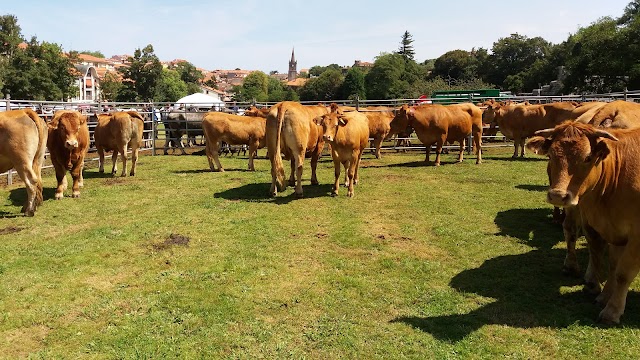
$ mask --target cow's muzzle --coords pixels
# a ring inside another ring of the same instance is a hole
[[[569,206],[573,206],[577,205],[577,199],[571,191],[559,189],[550,189],[547,194],[547,202],[555,206],[564,207]]]
[[[67,140],[65,143],[65,147],[68,149],[73,149],[78,148],[78,141],[76,140]]]
[[[329,135],[324,135],[323,138],[324,140],[329,142],[333,141],[333,136]]]

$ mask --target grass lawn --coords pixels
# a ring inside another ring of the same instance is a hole
[[[621,327],[603,328],[594,323],[600,309],[581,291],[580,280],[560,274],[565,251],[561,227],[551,223],[551,207],[545,203],[546,161],[539,157],[511,161],[511,149],[485,151],[484,165],[475,165],[475,156],[468,156],[463,164],[454,164],[455,154],[445,155],[443,167],[423,166],[424,155],[386,153],[380,161],[367,154],[361,163],[361,182],[351,200],[343,187],[337,199],[330,196],[334,168],[329,156],[323,156],[318,168],[319,186],[310,186],[308,160],[304,172],[304,199],[295,199],[291,187],[274,199],[269,197],[270,166],[267,160],[257,159],[255,172],[246,172],[246,156],[221,158],[226,173],[210,173],[204,155],[141,156],[136,176],[123,178],[99,174],[94,161],[85,172],[85,186],[79,199],[54,200],[55,179],[50,170],[45,175],[45,201],[32,219],[18,214],[26,195],[22,184],[0,189],[0,357],[67,358],[322,358],[493,358],[499,356],[523,359],[640,358],[640,297],[634,282]],[[578,242],[581,262],[586,265],[584,241]]]

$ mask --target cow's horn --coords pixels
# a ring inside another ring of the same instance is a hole
[[[547,129],[539,130],[535,132],[535,135],[541,136],[546,138],[550,136],[553,133],[554,129],[555,128],[549,128]]]
[[[609,139],[614,141],[618,141],[618,137],[617,139],[615,136],[608,132],[603,130],[595,130],[595,134],[597,137],[601,137]]]

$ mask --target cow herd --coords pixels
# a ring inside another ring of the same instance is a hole
[[[221,141],[233,145],[247,145],[249,149],[249,170],[255,170],[254,161],[258,149],[266,146],[272,174],[270,193],[274,197],[288,185],[295,187],[295,196],[303,197],[302,177],[305,158],[311,158],[311,184],[318,184],[316,166],[327,142],[334,163],[335,177],[332,196],[338,195],[341,170],[344,166],[347,196],[351,197],[359,180],[358,169],[362,154],[372,138],[376,157],[380,157],[380,146],[383,140],[412,129],[426,148],[426,162],[430,163],[430,149],[434,144],[436,149],[435,166],[440,165],[440,155],[445,144],[456,142],[460,143],[459,162],[463,161],[465,141],[472,135],[478,164],[482,163],[482,141],[483,125],[500,131],[515,142],[514,157],[525,155],[525,138],[531,138],[526,147],[549,158],[547,172],[550,184],[546,201],[565,210],[563,226],[567,250],[564,268],[573,273],[580,272],[575,253],[575,243],[579,232],[586,235],[589,251],[589,262],[584,277],[587,290],[597,295],[596,301],[604,307],[598,321],[616,325],[624,311],[629,286],[640,270],[640,126],[640,104],[625,101],[576,103],[560,102],[546,104],[504,103],[488,100],[481,104],[429,105],[403,105],[399,108],[371,107],[358,109],[334,104],[304,105],[286,100],[267,109],[251,108],[242,116],[219,112],[198,113],[196,119],[187,119],[185,113],[168,114],[177,118],[166,124],[166,133],[179,140],[190,126],[201,131],[206,141],[206,154],[211,171],[224,171],[219,156]],[[83,161],[89,145],[88,117],[76,111],[57,111],[48,124],[30,109],[0,112],[0,173],[15,167],[27,190],[27,200],[22,211],[32,217],[42,200],[41,166],[48,146],[58,184],[54,198],[61,199],[67,187],[66,172],[70,171],[73,181],[72,198],[81,195]],[[117,173],[117,155],[121,154],[123,162],[121,177],[127,174],[127,146],[132,150],[131,176],[135,176],[138,148],[142,143],[143,118],[135,111],[93,115],[97,123],[93,138],[100,157],[100,172],[104,172],[104,151],[113,151],[112,175]],[[608,252],[608,278],[604,281],[603,273],[605,252]],[[290,174],[286,180],[283,160],[290,160]]]

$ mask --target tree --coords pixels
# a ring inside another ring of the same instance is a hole
[[[281,81],[276,78],[269,76],[268,79],[268,88],[267,92],[268,96],[268,101],[273,102],[278,102],[286,100],[286,91]]]
[[[122,83],[119,78],[117,74],[107,71],[100,81],[101,100],[106,101],[116,101],[119,92],[122,87]]]
[[[412,35],[407,31],[405,31],[405,32],[402,37],[402,38],[397,54],[399,54],[406,60],[414,60],[414,57],[415,53],[412,44],[414,40],[412,39]]]
[[[0,17],[0,55],[12,56],[17,49],[19,44],[23,42],[23,38],[21,34],[21,29],[18,24],[18,20],[16,16],[12,15],[4,15]]]
[[[435,60],[433,70],[430,75],[433,77],[441,77],[446,80],[448,79],[465,80],[476,78],[477,60],[472,53],[462,50],[453,50],[444,54]]]
[[[327,66],[313,66],[313,67],[309,69],[309,73],[310,77],[318,77],[323,73],[328,70],[337,70],[341,71],[342,67],[336,64],[331,64]]]
[[[161,77],[163,68],[158,58],[154,53],[153,46],[149,44],[142,49],[135,49],[134,56],[129,58],[130,66],[119,68],[124,79],[123,83],[126,89],[133,89],[136,94],[135,99],[129,100],[143,101],[147,101],[154,98],[156,87]],[[132,94],[128,90],[127,94]]]
[[[367,99],[387,99],[413,97],[416,95],[412,90],[412,84],[426,79],[426,74],[424,68],[412,60],[407,60],[400,54],[395,53],[393,54],[383,54],[377,57],[372,68],[365,76],[366,95]]]
[[[100,51],[95,51],[83,50],[85,51],[81,51],[77,52],[80,54],[84,54],[93,56],[99,58],[105,58],[105,55]]]
[[[345,77],[344,81],[339,91],[340,97],[342,99],[348,99],[354,96],[358,96],[362,100],[366,100],[365,78],[365,74],[360,68],[352,67],[347,73]]]
[[[261,102],[268,101],[269,77],[268,75],[261,71],[254,71],[247,75],[247,77],[245,78],[241,87],[241,95],[242,101],[249,101],[253,100]]]
[[[173,70],[176,70],[180,76],[181,79],[186,83],[199,83],[204,77],[201,71],[197,69],[194,65],[189,62],[185,61],[181,61],[173,66]]]
[[[325,101],[338,100],[339,92],[341,86],[344,81],[344,77],[342,74],[341,70],[332,69],[328,69],[319,76],[308,80],[299,92],[300,99],[304,101]]]
[[[163,69],[160,79],[155,89],[153,100],[157,102],[174,102],[188,94],[187,84],[182,80],[180,74],[175,70]]]
[[[617,20],[617,25],[628,25],[632,23],[634,19],[640,15],[640,0],[633,0],[625,7],[623,15]]]

